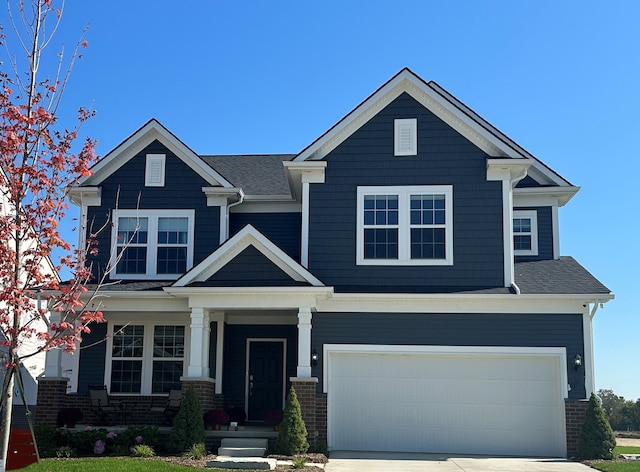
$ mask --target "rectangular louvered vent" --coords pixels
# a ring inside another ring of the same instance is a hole
[[[146,157],[145,182],[145,186],[164,186],[165,178],[165,154],[147,154]]]
[[[394,120],[394,155],[398,156],[417,155],[417,119],[398,119]]]

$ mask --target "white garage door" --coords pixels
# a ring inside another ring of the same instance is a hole
[[[452,353],[394,352],[327,352],[328,431],[329,448],[337,450],[405,451],[562,457],[566,454],[563,380],[564,354],[542,355],[523,353],[488,353],[479,348],[477,352]]]

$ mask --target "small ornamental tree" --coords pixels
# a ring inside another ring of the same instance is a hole
[[[191,386],[187,391],[184,399],[174,420],[170,435],[171,445],[177,452],[185,452],[195,444],[204,443],[205,439],[205,432],[201,402],[197,398],[194,390]]]
[[[287,397],[283,414],[283,418],[280,424],[279,433],[276,441],[275,448],[277,453],[292,456],[296,454],[302,454],[307,452],[309,445],[307,438],[307,431],[306,426],[302,418],[301,409],[294,387],[292,385]]]
[[[93,114],[83,108],[78,111],[76,120],[64,125],[58,124],[59,105],[75,60],[82,56],[78,52],[88,44],[81,37],[69,55],[57,50],[51,56],[54,60],[53,77],[45,80],[39,77],[41,63],[47,63],[43,56],[45,48],[49,45],[61,19],[61,11],[53,5],[61,0],[8,0],[0,29],[0,48],[7,52],[0,60],[0,339],[6,372],[2,387],[2,432],[0,436],[0,458],[6,462],[12,411],[12,396],[16,376],[20,387],[20,366],[23,360],[43,351],[58,349],[72,352],[91,322],[103,322],[102,313],[94,305],[85,285],[91,274],[85,264],[86,247],[72,248],[58,232],[58,222],[64,218],[66,209],[66,190],[82,177],[91,174],[90,167],[95,162],[94,141],[87,139],[77,144],[80,126]],[[61,284],[57,274],[63,268],[71,274],[69,283]],[[18,56],[11,52],[8,41],[16,45]],[[14,41],[5,37],[5,30],[13,32]]]
[[[586,413],[585,421],[582,427],[578,442],[578,453],[580,458],[588,460],[599,459],[610,460],[614,458],[614,451],[616,442],[613,431],[606,418],[603,410],[597,397],[592,393]]]

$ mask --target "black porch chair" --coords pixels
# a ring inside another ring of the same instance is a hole
[[[165,418],[162,424],[171,424],[179,409],[181,405],[182,399],[182,389],[171,389],[167,398],[166,401],[161,404],[152,404],[150,411],[156,413],[163,413]]]
[[[121,408],[121,403],[110,400],[106,386],[89,386],[90,404],[90,408],[91,412],[97,415],[101,424],[107,424],[107,418],[111,420],[108,424],[112,424]]]

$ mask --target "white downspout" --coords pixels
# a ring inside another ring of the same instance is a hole
[[[593,319],[601,303],[597,298],[593,303],[593,306],[589,312],[588,307],[583,316],[584,351],[584,363],[583,361],[585,376],[585,396],[588,400],[592,393],[595,393],[595,373],[593,339]]]
[[[230,208],[234,207],[243,203],[245,195],[241,188],[239,191],[239,201],[226,205],[225,218],[224,224],[225,229],[224,240],[220,241],[220,246],[224,242],[229,238],[229,222]]]

